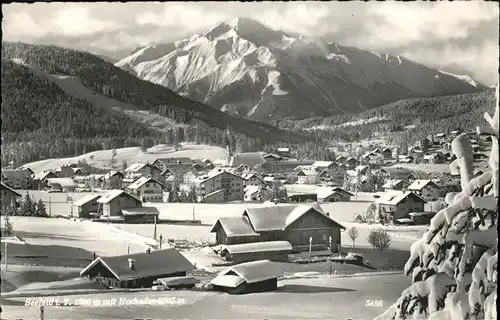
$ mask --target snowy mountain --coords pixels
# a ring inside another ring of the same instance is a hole
[[[324,116],[362,111],[402,99],[463,93],[480,91],[485,87],[467,77],[453,75],[433,69],[398,56],[377,53],[344,46],[331,42],[272,30],[257,22],[246,18],[237,18],[232,21],[221,23],[204,32],[176,42],[144,47],[118,62],[116,66],[133,73],[140,78],[165,86],[183,95],[203,102],[223,111],[260,120],[276,117],[301,117]]]

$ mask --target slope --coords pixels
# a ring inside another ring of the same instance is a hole
[[[160,139],[162,135],[122,114],[109,109],[98,108],[84,100],[75,98],[67,94],[56,85],[49,81],[34,74],[26,67],[10,61],[2,60],[1,64],[2,94],[2,106],[1,110],[2,124],[2,160],[10,159],[18,162],[37,160],[42,156],[47,157],[78,153],[93,149],[97,150],[107,145],[113,148],[115,144],[134,146],[141,144],[142,139]]]
[[[397,56],[364,51],[356,48],[341,46],[333,42],[275,31],[253,20],[242,18],[237,19],[218,24],[204,32],[173,43],[159,44],[140,49],[115,64],[142,79],[162,85],[194,99],[205,102],[217,109],[253,119],[266,120],[270,118],[323,116],[359,112],[401,99],[481,91],[485,87],[469,78],[438,71]]]
[[[238,118],[216,110],[206,105],[180,96],[172,91],[160,86],[137,78],[92,54],[53,46],[35,45],[23,43],[2,42],[2,59],[19,59],[29,65],[46,73],[64,75],[78,78],[84,87],[110,98],[136,106],[140,110],[150,111],[169,118],[181,123],[187,123],[200,120],[212,127],[222,129],[228,128],[237,133],[269,143],[277,141],[305,141],[310,138],[283,131],[269,125]]]
[[[283,120],[274,123],[284,128],[297,131],[306,130],[314,133],[324,139],[339,139],[349,141],[371,138],[376,134],[388,134],[391,139],[404,140],[410,143],[415,142],[433,133],[448,132],[459,129],[464,131],[469,130],[474,130],[477,125],[483,121],[484,112],[491,112],[494,108],[495,101],[494,90],[490,89],[481,92],[430,98],[407,99],[399,101],[355,115],[348,115],[322,118],[318,117],[300,120]]]

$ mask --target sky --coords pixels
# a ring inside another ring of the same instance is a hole
[[[73,48],[87,50],[117,59],[122,58],[136,48],[155,43],[179,40],[208,28],[219,22],[241,17],[254,19],[272,29],[299,33],[305,36],[323,37],[340,44],[378,52],[399,55],[428,66],[460,74],[466,73],[486,85],[498,84],[498,43],[499,5],[494,2],[473,1],[467,2],[312,2],[183,2],[75,3],[67,2],[57,3],[13,4],[2,5],[3,16],[2,29],[4,40],[58,45]]]

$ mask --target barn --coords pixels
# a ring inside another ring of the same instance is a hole
[[[257,242],[259,241],[259,234],[255,232],[249,222],[247,217],[239,216],[241,217],[223,217],[218,219],[213,226],[210,231],[212,233],[216,233],[216,243],[219,245],[230,245]]]
[[[225,246],[222,252],[222,256],[224,256],[227,261],[231,261],[236,264],[241,263],[266,259],[271,261],[282,262],[288,262],[288,257],[292,250],[292,245],[287,241],[268,241],[264,242],[258,242]]]
[[[88,278],[112,288],[142,288],[151,287],[156,280],[161,278],[185,276],[188,271],[194,270],[194,266],[176,249],[171,248],[165,249],[125,255],[104,257],[98,257],[85,268],[81,271],[80,276]]]
[[[305,251],[309,249],[311,239],[313,250],[326,250],[330,243],[330,237],[332,244],[331,250],[334,252],[340,251],[341,241],[340,231],[346,229],[325,214],[321,207],[316,203],[298,205],[284,204],[259,207],[246,209],[241,217],[225,218],[219,218],[210,231],[216,233],[216,244],[223,244],[227,245],[271,241],[287,241],[291,243],[293,252]]]
[[[218,274],[211,282],[214,290],[234,294],[239,294],[263,292],[277,290],[278,278],[283,275],[283,271],[277,263],[266,260],[260,260],[239,264],[231,267]]]
[[[97,201],[102,196],[98,194],[92,194],[84,197],[74,202],[74,204],[73,204],[75,208],[79,218],[89,218],[92,212],[93,213],[97,213],[99,205]]]

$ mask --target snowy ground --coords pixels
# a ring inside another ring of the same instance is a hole
[[[45,307],[45,317],[51,319],[84,319],[95,318],[104,319],[165,318],[166,313],[172,319],[316,319],[372,319],[380,314],[399,297],[401,291],[410,284],[410,280],[402,274],[378,274],[376,275],[361,275],[345,277],[334,277],[324,276],[316,278],[285,280],[279,281],[279,290],[275,292],[241,295],[230,295],[223,293],[187,291],[124,293],[112,293],[59,297],[61,302],[65,297],[73,301],[78,298],[88,298],[102,300],[113,298],[122,298],[133,299],[134,297],[156,299],[162,297],[178,302],[159,306],[147,305],[128,306],[118,305],[111,307]],[[38,308],[24,306],[25,298],[16,298],[10,303],[4,300],[2,317],[13,318],[35,319],[39,313]],[[381,300],[382,307],[367,307],[367,300]]]
[[[135,162],[154,162],[157,158],[180,157],[189,157],[193,159],[207,158],[212,161],[217,159],[224,158],[226,154],[226,150],[222,148],[213,146],[188,144],[182,144],[182,148],[177,151],[170,145],[158,145],[148,149],[144,154],[139,147],[133,147],[116,149],[115,163],[120,166],[125,160],[129,165]],[[84,160],[90,165],[99,168],[107,169],[111,168],[110,162],[113,149],[90,152],[76,157],[48,159],[26,164],[25,167],[29,167],[36,173],[46,170],[54,170],[62,166]]]

